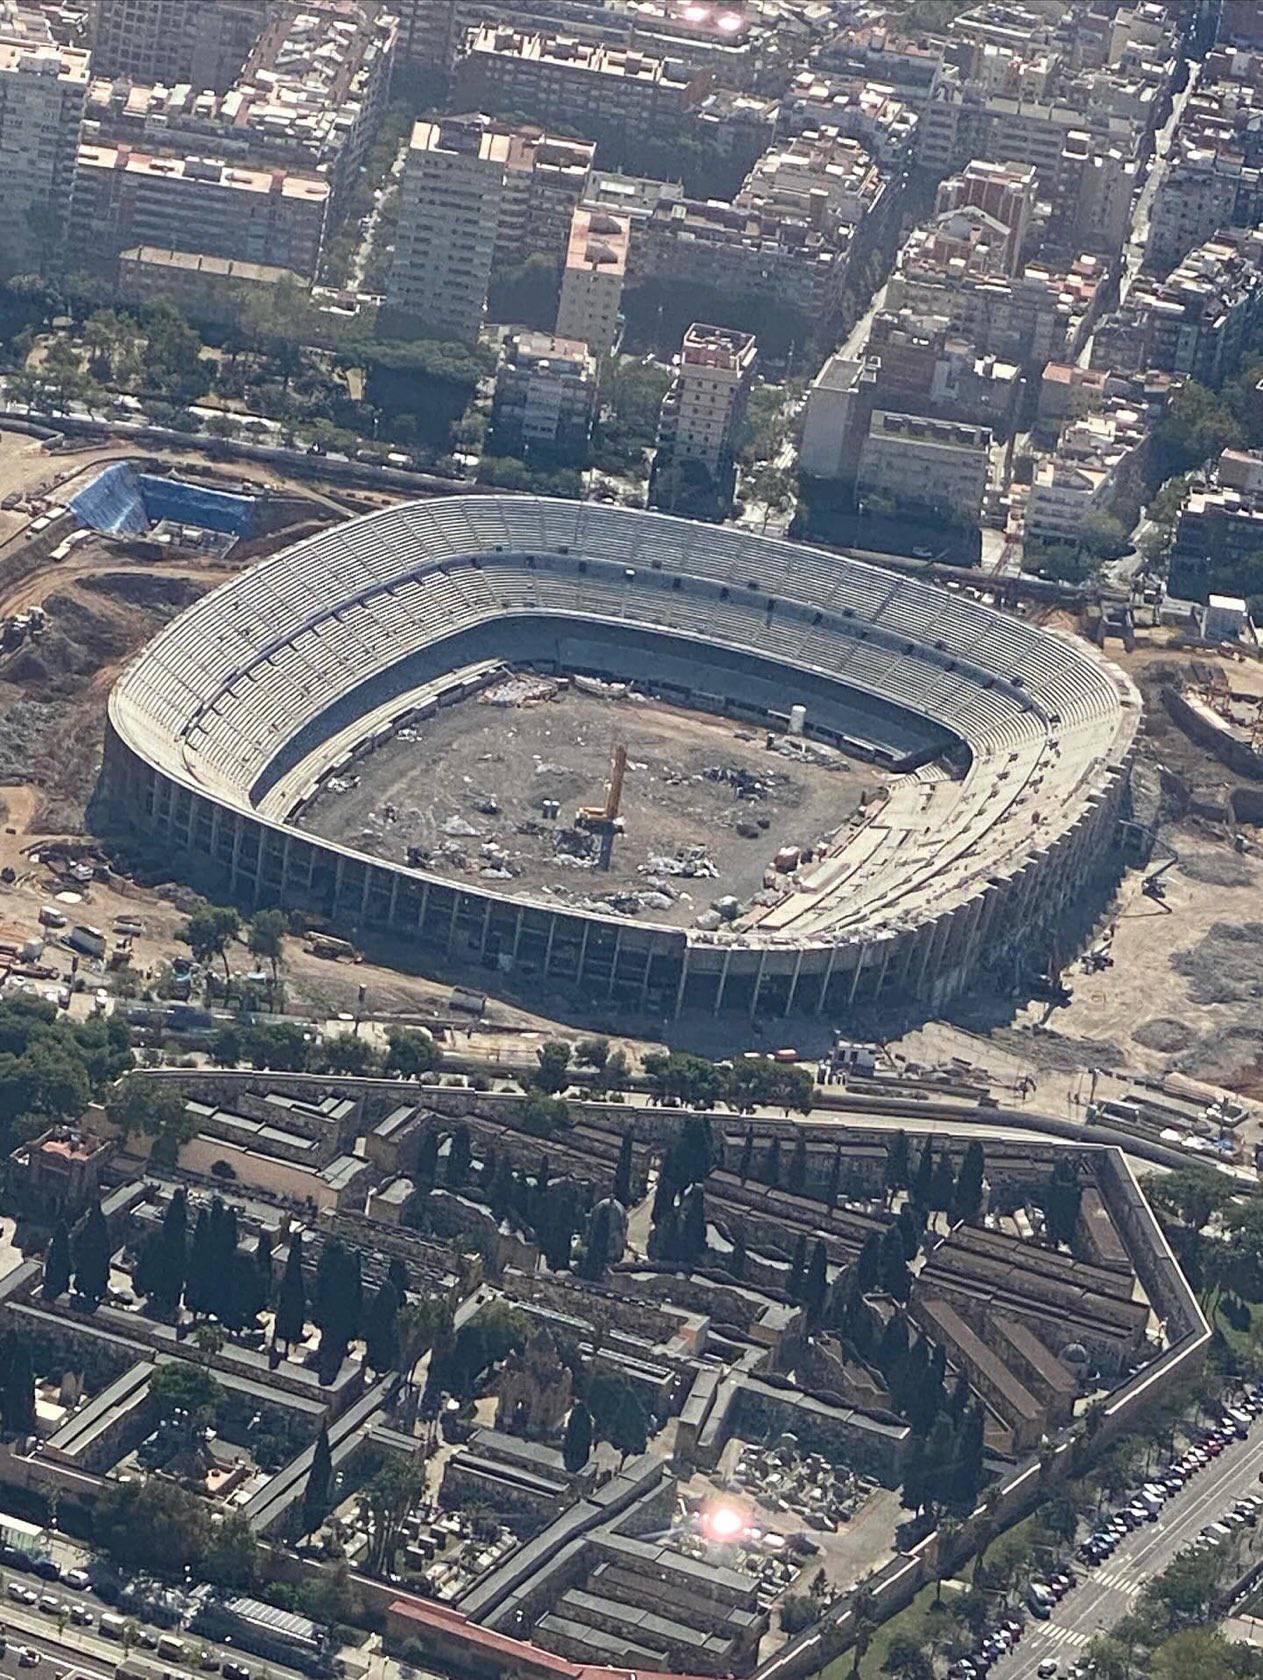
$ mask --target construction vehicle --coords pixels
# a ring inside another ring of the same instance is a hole
[[[1179,862],[1179,855],[1168,843],[1162,842],[1170,853],[1169,857],[1155,870],[1148,874],[1142,882],[1142,894],[1164,907],[1170,914],[1169,907],[1165,906],[1166,890],[1163,878],[1169,869]]]
[[[619,742],[612,748],[608,781],[607,779],[604,805],[583,807],[576,812],[575,825],[597,835],[600,841],[599,867],[603,870],[610,869],[615,834],[621,830],[620,807],[627,762],[627,750],[624,743]]]

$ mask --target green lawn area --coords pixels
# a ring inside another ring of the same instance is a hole
[[[1233,1352],[1239,1355],[1255,1352],[1263,1345],[1263,1303],[1245,1303],[1249,1316],[1249,1322],[1241,1327],[1235,1326],[1224,1311],[1217,1308],[1215,1315],[1216,1326]]]

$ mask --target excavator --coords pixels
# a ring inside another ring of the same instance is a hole
[[[604,803],[599,806],[585,806],[576,811],[575,826],[596,834],[600,841],[599,867],[604,871],[611,867],[614,838],[621,826],[619,817],[623,787],[627,763],[627,750],[624,743],[618,741],[612,749]]]

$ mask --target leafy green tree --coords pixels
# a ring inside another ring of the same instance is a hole
[[[249,1589],[255,1582],[259,1573],[259,1547],[248,1519],[242,1511],[232,1511],[213,1525],[201,1560],[201,1572],[211,1584],[222,1589],[241,1591]]]
[[[183,1359],[172,1359],[158,1366],[151,1377],[148,1386],[149,1401],[155,1417],[162,1421],[169,1421],[181,1413],[190,1419],[194,1427],[203,1427],[212,1422],[225,1398],[224,1390],[211,1371],[202,1366]]]
[[[182,1090],[164,1080],[134,1072],[125,1075],[106,1095],[104,1105],[107,1117],[118,1129],[124,1141],[138,1131],[153,1140],[153,1154],[156,1161],[174,1162],[181,1146],[192,1137],[195,1127]]]
[[[226,906],[207,906],[194,912],[185,925],[182,936],[191,949],[196,960],[206,966],[217,959],[223,962],[225,989],[230,985],[231,977],[228,959],[228,948],[238,935],[240,928],[240,916],[234,908]]]
[[[927,1649],[921,1640],[909,1634],[896,1634],[889,1643],[881,1670],[883,1674],[893,1676],[895,1680],[934,1680],[934,1667]]]
[[[93,1537],[95,1542],[118,1567],[129,1572],[149,1571],[167,1580],[183,1580],[185,1568],[192,1571],[200,1564],[208,1542],[210,1523],[205,1503],[170,1481],[151,1478],[144,1481],[105,1482],[94,1507]]]
[[[537,1051],[538,1066],[532,1075],[532,1082],[549,1095],[556,1095],[565,1090],[570,1081],[571,1046],[563,1040],[548,1040]]]
[[[256,911],[251,917],[247,929],[247,944],[252,955],[261,960],[266,960],[270,965],[273,984],[277,982],[279,966],[283,955],[285,936],[288,930],[288,920],[282,911],[270,908]]]
[[[424,1488],[424,1472],[416,1462],[391,1461],[382,1467],[365,1486],[361,1494],[361,1509],[366,1519],[369,1532],[368,1568],[371,1573],[381,1576],[391,1573],[395,1551],[402,1533],[403,1524]]]
[[[1196,1163],[1163,1174],[1146,1175],[1143,1187],[1150,1200],[1160,1213],[1175,1219],[1195,1232],[1204,1231],[1216,1216],[1223,1216],[1232,1205],[1235,1193],[1233,1185],[1218,1169]]]
[[[406,1078],[416,1078],[438,1066],[440,1053],[431,1035],[422,1031],[390,1027],[384,1063],[384,1072]]]
[[[644,1406],[634,1386],[627,1378],[611,1373],[599,1373],[590,1381],[587,1401],[596,1434],[620,1452],[624,1459],[645,1452],[648,1440],[649,1419]]]
[[[1163,479],[1197,468],[1226,448],[1239,448],[1243,441],[1242,429],[1231,409],[1208,388],[1194,380],[1188,380],[1181,386],[1167,406],[1153,433],[1153,451],[1158,472]]]

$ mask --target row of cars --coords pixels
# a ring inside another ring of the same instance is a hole
[[[1020,1614],[1007,1609],[1000,1619],[983,1630],[977,1647],[969,1656],[957,1659],[947,1669],[949,1680],[981,1680],[996,1662],[1011,1652],[1022,1637],[1024,1622]]]

